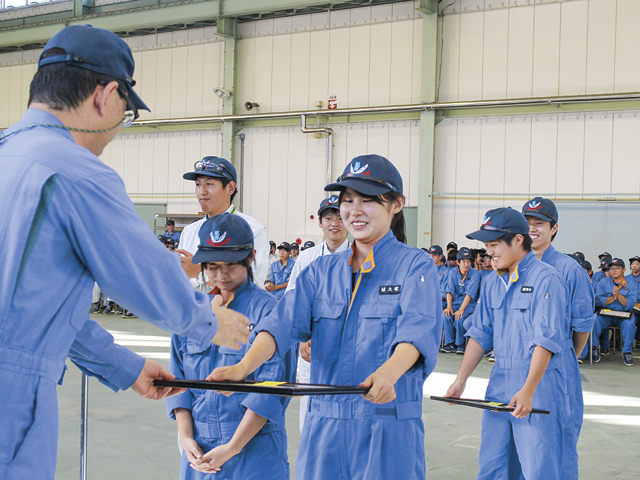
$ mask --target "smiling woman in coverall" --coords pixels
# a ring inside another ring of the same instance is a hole
[[[396,168],[386,159],[375,154],[353,158],[336,182],[324,188],[328,191],[340,191],[340,211],[344,225],[355,240],[350,250],[319,258],[300,273],[294,290],[287,292],[274,311],[257,328],[258,334],[253,346],[237,366],[213,371],[210,380],[242,379],[268,358],[285,354],[292,343],[311,340],[311,383],[366,386],[371,388],[364,396],[324,396],[311,398],[299,446],[295,477],[307,480],[322,479],[425,479],[424,428],[422,417],[423,383],[435,366],[442,329],[442,309],[439,279],[434,262],[425,251],[403,245],[404,231],[402,180]]]
[[[211,472],[217,480],[235,479],[289,480],[289,471],[285,425],[285,411],[290,399],[284,397],[255,394],[239,394],[228,397],[209,390],[190,390],[185,393],[165,400],[168,416],[176,419],[181,443],[183,449],[180,468],[180,480],[212,479]],[[209,295],[218,295],[223,305],[246,315],[254,328],[275,307],[277,299],[254,283],[251,267],[255,254],[253,233],[248,223],[238,215],[222,214],[210,218],[202,224],[199,234],[200,244],[192,262],[202,264],[202,270],[216,285]],[[173,334],[169,369],[178,379],[203,379],[216,367],[236,364],[249,346],[238,351]],[[274,359],[266,363],[252,375],[252,380],[294,382],[296,355],[289,350],[283,359]]]
[[[486,212],[481,229],[466,236],[484,243],[497,268],[496,275],[486,277],[475,313],[470,317],[472,325],[466,334],[469,340],[463,361],[456,379],[447,392],[446,397],[459,398],[464,391],[467,380],[486,352],[495,346],[496,362],[491,372],[486,394],[486,400],[507,403],[516,409],[511,413],[483,411],[478,480],[517,480],[523,476],[525,480],[560,480],[564,453],[563,435],[569,412],[568,394],[564,355],[576,355],[567,346],[570,319],[567,315],[567,296],[565,284],[557,270],[537,259],[531,248],[528,222],[521,213],[510,208],[499,208]],[[550,415],[530,414],[533,407],[550,411]]]

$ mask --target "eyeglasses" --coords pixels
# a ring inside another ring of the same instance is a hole
[[[133,104],[129,98],[128,93],[119,87],[117,88],[118,92],[121,97],[125,100],[127,107],[125,111],[125,116],[122,123],[123,128],[130,126],[139,116],[138,110]]]
[[[230,246],[221,246],[199,245],[198,249],[205,251],[230,250],[228,251],[239,251],[253,249],[253,244],[244,244],[246,245]]]
[[[215,160],[202,160],[195,162],[194,167],[196,171],[203,171],[201,170],[212,172],[222,173],[222,175],[230,180],[234,181],[234,176],[230,170],[226,166],[220,162]]]
[[[364,180],[384,186],[388,187],[392,191],[397,192],[397,188],[390,183],[382,179],[376,177],[372,177],[364,175],[347,173],[349,174],[344,174],[338,177],[336,183],[339,183],[348,178],[355,178]]]

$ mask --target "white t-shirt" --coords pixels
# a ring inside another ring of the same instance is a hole
[[[268,261],[270,246],[266,229],[262,224],[252,217],[239,211],[232,205],[224,212],[237,215],[246,220],[251,228],[254,238],[254,247],[256,250],[256,255],[252,266],[254,283],[264,289],[264,283],[267,276],[269,265]],[[202,225],[207,220],[207,216],[197,221],[184,227],[181,235],[180,248],[185,250],[192,254],[196,253],[200,244],[199,235],[199,231]]]

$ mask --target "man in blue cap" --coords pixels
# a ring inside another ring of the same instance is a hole
[[[565,360],[565,369],[568,375],[570,410],[571,414],[570,421],[566,422],[565,436],[566,448],[564,461],[562,467],[562,479],[578,479],[579,472],[578,465],[577,444],[583,421],[584,406],[580,372],[577,357],[584,349],[595,321],[595,298],[589,277],[579,263],[569,256],[559,252],[553,247],[552,242],[556,236],[559,228],[558,222],[559,214],[553,201],[540,197],[536,197],[522,205],[522,212],[529,224],[529,235],[532,240],[532,249],[537,258],[555,268],[564,278],[567,289],[567,320],[570,324],[571,337],[566,348],[572,354],[562,356]],[[573,256],[584,261],[584,255],[577,251]]]
[[[569,336],[566,300],[566,289],[563,279],[555,269],[537,259],[531,249],[528,222],[521,213],[510,208],[498,208],[487,212],[480,229],[466,236],[484,243],[496,266],[496,274],[486,277],[475,313],[470,318],[471,326],[467,332],[468,342],[464,358],[456,379],[447,392],[446,397],[460,398],[465,388],[467,380],[486,352],[495,346],[496,362],[491,372],[486,394],[486,400],[505,403],[515,408],[512,414],[484,411],[482,421],[482,436],[479,457],[479,480],[519,478],[560,480],[565,449],[563,438],[563,427],[569,412],[569,404],[566,397],[566,376],[562,356],[568,353],[565,346]],[[529,415],[533,406],[551,411],[549,415]]]
[[[598,283],[596,294],[596,306],[603,308],[595,320],[593,340],[594,349],[593,362],[600,362],[600,350],[599,337],[610,326],[617,326],[621,328],[623,344],[622,346],[623,362],[626,366],[633,366],[632,348],[636,331],[635,320],[632,313],[637,299],[637,286],[635,281],[628,282],[624,275],[625,271],[625,262],[619,258],[613,258],[609,264],[610,277],[605,278]],[[629,318],[615,315],[615,312],[625,312]]]
[[[269,266],[269,253],[270,247],[266,228],[254,218],[237,210],[232,202],[238,191],[236,170],[232,163],[226,159],[214,156],[207,156],[194,164],[194,171],[185,173],[182,178],[195,182],[196,195],[201,209],[205,213],[205,217],[184,227],[181,237],[181,243],[178,252],[181,256],[181,262],[183,268],[196,287],[206,281],[201,275],[199,266],[193,264],[192,259],[198,248],[198,233],[203,223],[212,216],[226,213],[239,215],[249,224],[254,234],[254,246],[256,250],[256,255],[252,266],[254,282],[263,288]]]
[[[88,316],[94,282],[98,283],[105,294],[143,319],[168,331],[236,348],[248,338],[246,317],[215,307],[215,317],[207,295],[195,293],[172,255],[159,241],[136,212],[119,175],[97,158],[122,127],[136,118],[138,109],[148,109],[133,89],[134,59],[127,44],[111,32],[86,25],[65,27],[47,43],[39,60],[38,69],[30,86],[29,108],[21,120],[0,135],[0,162],[3,170],[0,180],[0,223],[8,228],[0,258],[0,383],[5,387],[0,390],[0,479],[54,479],[58,432],[57,384],[61,382],[67,355],[83,370],[114,390],[132,387],[145,397],[158,399],[176,391],[151,386],[154,378],[174,378],[165,368],[113,343],[113,338]],[[114,237],[111,232],[122,229],[128,234]],[[166,284],[167,273],[176,280]]]
[[[350,248],[350,243],[347,239],[347,231],[343,223],[340,213],[337,194],[334,194],[320,202],[317,214],[319,226],[322,230],[325,241],[321,244],[304,250],[298,257],[291,273],[286,290],[287,292],[295,288],[297,277],[304,269],[318,258],[333,254],[342,252]],[[310,382],[310,347],[311,341],[300,343],[300,355],[298,363],[299,382],[304,383]],[[301,397],[299,423],[301,433],[308,406],[308,396]]]
[[[635,280],[638,293],[638,298],[635,303],[633,312],[635,317],[636,327],[637,327],[640,320],[640,256],[635,256],[631,258],[630,257],[629,261],[631,272],[627,277],[627,281],[633,283]],[[636,342],[636,348],[640,348],[640,329],[637,329],[635,338]]]
[[[465,352],[465,332],[464,321],[474,312],[480,290],[481,276],[471,265],[474,256],[470,249],[462,246],[457,255],[458,267],[450,270],[444,290],[446,295],[447,305],[443,312],[444,320],[445,346],[439,350],[445,353],[455,352],[461,355]]]
[[[296,262],[290,255],[291,253],[291,245],[287,242],[282,242],[277,248],[278,253],[280,260],[272,264],[269,273],[269,281],[266,286],[266,290],[270,292],[280,300],[286,291],[293,268]]]
[[[447,307],[446,292],[445,290],[447,283],[448,276],[450,272],[449,268],[446,264],[444,253],[441,246],[437,245],[432,245],[427,251],[434,261],[436,265],[440,281],[440,287],[442,298],[442,304],[443,312]]]

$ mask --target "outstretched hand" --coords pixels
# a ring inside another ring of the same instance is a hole
[[[248,344],[249,332],[249,321],[247,317],[233,310],[226,308],[222,308],[222,297],[217,294],[211,302],[212,311],[216,315],[217,321],[217,332],[212,341],[215,345],[225,346],[237,350],[241,349],[241,344]]]
[[[134,383],[131,388],[142,396],[149,399],[158,400],[182,393],[185,391],[184,389],[168,387],[153,387],[153,380],[157,379],[168,380],[172,380],[176,377],[158,363],[152,360],[145,360],[144,366],[138,378]]]

